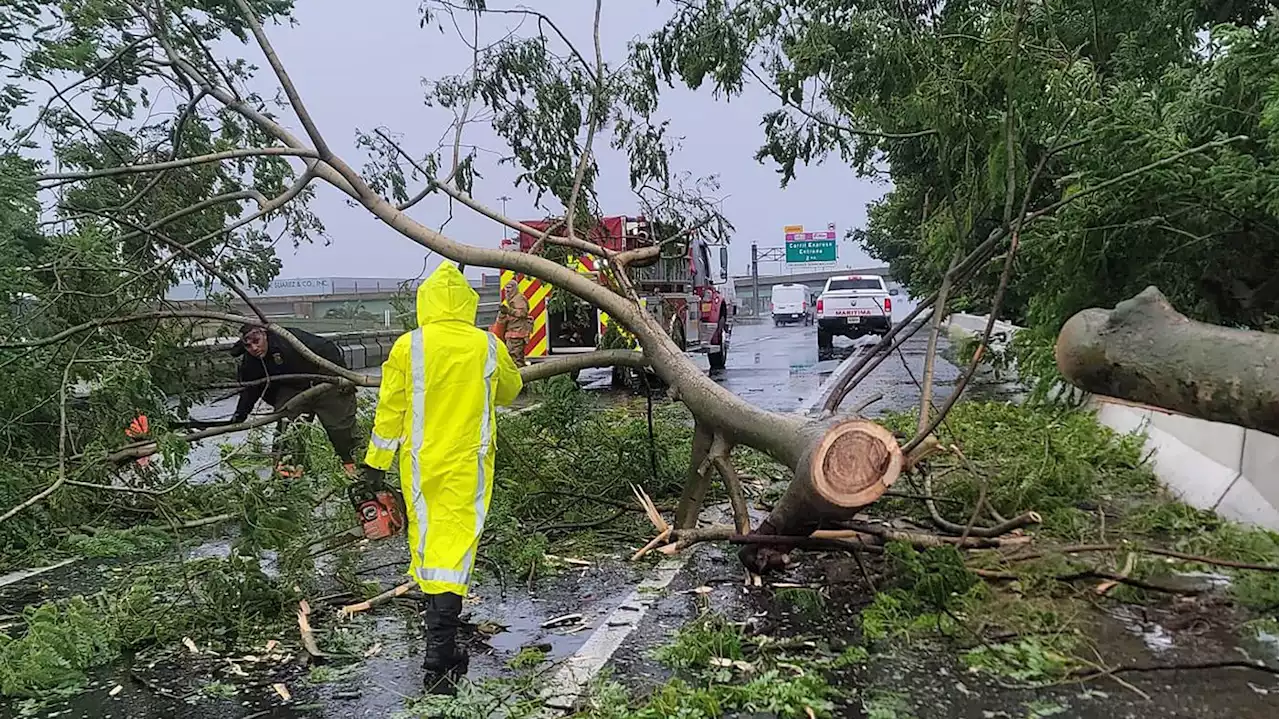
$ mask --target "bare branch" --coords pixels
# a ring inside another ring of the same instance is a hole
[[[105,177],[153,172],[218,162],[230,159],[265,156],[291,156],[307,158],[316,158],[316,152],[312,150],[284,147],[265,147],[263,148],[239,148],[221,152],[157,163],[134,165],[125,165],[82,172],[70,172],[39,175],[33,178],[36,182],[54,182],[45,189],[69,182]]]
[[[335,364],[315,353],[285,327],[269,322],[264,323],[251,317],[207,310],[171,310],[141,312],[129,315],[105,317],[85,322],[62,330],[50,336],[25,341],[0,344],[0,349],[27,349],[52,345],[89,330],[132,323],[168,319],[203,319],[220,321],[236,325],[251,324],[259,325],[283,338],[297,351],[311,363],[359,386],[377,386],[377,380],[344,367]]]
[[[941,423],[958,400],[968,383],[974,375],[988,345],[996,317],[1001,307],[1011,274],[1014,261],[1018,247],[1019,239],[1017,233],[1012,238],[1010,247],[1007,252],[1004,266],[984,331],[966,372],[956,384],[948,398],[931,421],[922,427],[915,437],[902,447],[904,452],[909,452]]]
[[[578,199],[586,171],[590,163],[592,154],[592,146],[599,123],[604,92],[603,63],[600,36],[600,25],[602,0],[596,0],[593,25],[593,33],[596,58],[596,87],[588,112],[588,126],[586,140],[577,166],[566,209],[566,218],[565,223],[569,238],[575,238],[575,217]],[[546,235],[538,241],[546,239]]]
[[[302,101],[301,97],[266,35],[261,23],[245,0],[235,0],[236,6],[251,30],[259,46],[280,83],[294,111],[315,148],[319,158],[326,161],[333,156],[318,128]]]
[[[521,369],[521,376],[526,383],[561,374],[567,374],[584,369],[617,366],[626,366],[643,369],[648,367],[648,363],[643,354],[634,350],[612,349],[567,355],[531,364]]]
[[[593,80],[598,80],[591,65],[554,22],[546,15],[531,9],[523,8],[494,8],[485,6],[481,12],[495,14],[508,14],[530,16],[537,18],[540,31],[544,24],[551,27],[577,59],[579,60],[583,67]],[[458,10],[473,10],[469,7],[464,7],[451,3],[446,0],[440,0],[441,5]]]
[[[927,425],[931,403],[932,387],[937,345],[942,323],[947,313],[947,302],[955,269],[960,259],[959,249],[954,254],[947,272],[943,278],[934,303],[933,316],[927,345],[922,379],[920,388],[921,392],[918,416],[918,428],[922,430]]]

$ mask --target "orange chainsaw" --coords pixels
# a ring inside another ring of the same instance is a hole
[[[348,488],[348,496],[356,512],[362,534],[366,539],[375,540],[389,537],[403,530],[405,525],[404,513],[401,501],[397,495],[385,486],[383,471],[365,467],[359,480]]]

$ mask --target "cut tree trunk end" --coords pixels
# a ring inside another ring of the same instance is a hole
[[[793,480],[766,520],[754,531],[756,535],[809,535],[825,521],[848,520],[861,508],[877,500],[896,480],[903,468],[904,459],[895,437],[885,428],[869,420],[853,419],[815,427],[810,449],[801,459]],[[784,566],[787,547],[753,544],[743,547],[738,557],[749,570],[759,573]]]
[[[1061,329],[1054,352],[1060,373],[1074,385],[1092,393],[1148,405],[1207,420],[1229,423],[1277,435],[1280,411],[1280,351],[1276,334],[1228,328],[1194,321],[1177,312],[1157,288],[1150,287],[1111,310],[1092,308],[1077,313]]]

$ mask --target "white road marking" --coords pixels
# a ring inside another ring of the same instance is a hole
[[[821,407],[835,390],[835,383],[832,379],[841,376],[873,346],[869,344],[861,344],[831,372],[811,396],[807,399],[795,410],[795,414],[809,415]]]
[[[648,611],[658,592],[667,587],[689,560],[693,552],[689,551],[673,557],[664,558],[657,566],[653,575],[640,582],[634,591],[615,608],[598,626],[578,651],[564,661],[549,681],[542,693],[545,708],[536,716],[543,717],[557,717],[572,709],[575,703],[625,640],[637,627]]]

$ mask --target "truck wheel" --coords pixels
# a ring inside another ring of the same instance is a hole
[[[685,332],[683,325],[679,323],[677,317],[673,317],[669,327],[669,335],[673,342],[681,351],[685,351],[687,347]]]
[[[716,334],[713,339],[718,339],[720,348],[719,351],[713,351],[708,353],[709,364],[712,371],[720,371],[725,369],[726,363],[728,344],[728,337],[727,326],[722,313],[722,318],[720,321]]]

